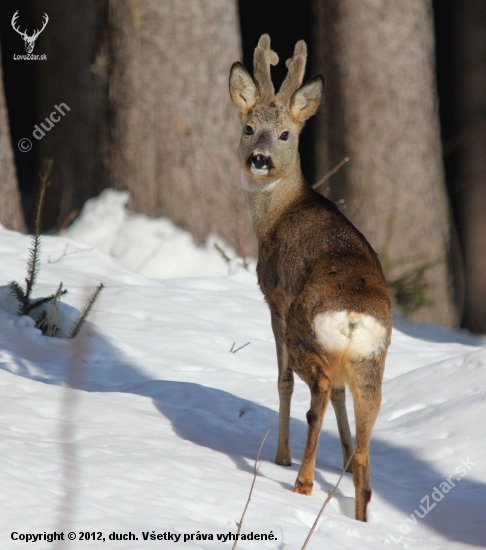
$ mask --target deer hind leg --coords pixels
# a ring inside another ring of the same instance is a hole
[[[311,374],[311,376],[307,376],[311,394],[311,405],[309,410],[306,415],[308,426],[307,437],[301,467],[295,483],[294,491],[301,494],[310,495],[312,492],[316,457],[320,434],[325,412],[331,393],[330,381],[324,373],[323,360],[316,354],[312,352],[305,352],[300,364],[300,368],[304,367],[306,374]]]
[[[347,465],[346,472],[352,472],[353,463],[350,460],[353,450],[353,446],[345,402],[345,387],[340,387],[332,388],[331,397],[330,397],[336,416],[343,454],[343,468]]]
[[[354,371],[350,382],[350,387],[353,395],[356,424],[356,449],[353,461],[353,468],[355,491],[355,516],[357,520],[367,521],[367,507],[372,495],[370,483],[370,472],[369,449],[373,427],[380,408],[382,378],[385,354],[375,356],[361,361],[350,368]]]

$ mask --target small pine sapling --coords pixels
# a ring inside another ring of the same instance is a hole
[[[31,299],[32,292],[40,269],[40,262],[42,219],[42,212],[46,190],[50,183],[49,179],[53,163],[53,159],[45,159],[42,173],[39,175],[41,183],[38,200],[36,206],[36,212],[34,224],[34,229],[27,267],[26,287],[25,291],[17,281],[12,281],[8,285],[19,302],[19,315],[27,315],[36,309],[52,301],[56,294],[33,301]],[[61,295],[67,294],[67,290],[64,290]]]
[[[26,285],[25,291],[17,281],[10,282],[8,286],[19,302],[19,315],[29,315],[36,309],[49,304],[48,308],[41,313],[36,323],[36,328],[41,328],[43,335],[54,337],[58,330],[61,297],[67,293],[61,281],[55,294],[35,300],[31,298],[33,289],[40,269],[40,262],[42,219],[42,213],[46,191],[50,183],[49,179],[52,169],[53,159],[45,159],[42,173],[40,175],[40,188],[38,200],[36,206],[36,213],[34,223],[34,229],[27,267]],[[68,338],[75,338],[90,312],[104,285],[101,283],[87,301],[70,333]]]
[[[405,273],[393,280],[388,282],[388,286],[395,300],[397,306],[406,317],[410,316],[421,308],[433,304],[427,297],[427,293],[429,286],[424,274],[431,268],[438,264],[435,262],[420,266]]]

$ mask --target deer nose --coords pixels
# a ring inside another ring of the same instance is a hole
[[[269,169],[273,167],[273,163],[271,157],[272,156],[267,156],[260,154],[252,154],[250,158],[250,163],[257,169]]]

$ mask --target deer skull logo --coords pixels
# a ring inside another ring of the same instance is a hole
[[[40,34],[45,28],[49,20],[49,19],[46,13],[44,15],[43,25],[41,29],[34,31],[30,37],[27,33],[27,31],[23,32],[16,27],[17,19],[19,16],[19,10],[17,10],[13,16],[11,22],[13,29],[20,34],[25,43],[25,47],[28,54],[32,53],[35,45],[36,40]]]

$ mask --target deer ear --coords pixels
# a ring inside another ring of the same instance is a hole
[[[303,122],[315,114],[319,106],[324,88],[324,79],[322,75],[317,75],[305,84],[294,93],[290,101],[290,113],[292,117],[296,122],[301,123]]]
[[[253,79],[244,66],[239,62],[235,62],[231,68],[229,82],[229,89],[231,98],[244,117],[256,103],[257,88]]]

